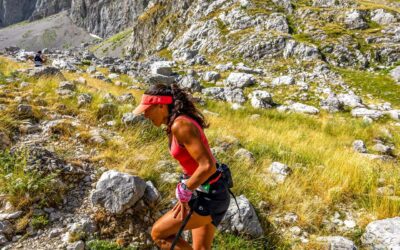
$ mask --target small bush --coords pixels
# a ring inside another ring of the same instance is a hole
[[[43,229],[44,227],[48,225],[49,221],[47,217],[43,215],[39,215],[41,216],[34,216],[31,220],[30,224],[35,230],[39,229]]]
[[[133,250],[138,248],[130,247],[124,248],[119,246],[117,243],[112,242],[104,240],[94,240],[89,242],[88,242],[87,246],[89,250]]]

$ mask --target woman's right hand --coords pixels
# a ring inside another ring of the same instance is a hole
[[[173,210],[174,214],[174,218],[177,218],[179,215],[179,218],[183,221],[185,217],[186,217],[189,212],[190,208],[188,203],[186,202],[184,202],[178,201],[176,205],[174,206]]]

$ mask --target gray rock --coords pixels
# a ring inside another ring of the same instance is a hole
[[[381,111],[368,109],[366,108],[356,108],[351,111],[351,115],[354,117],[368,117],[375,120],[380,118],[385,114]]]
[[[343,104],[336,95],[332,94],[331,94],[325,99],[321,100],[320,104],[321,108],[322,109],[326,110],[331,113],[337,112],[343,110]]]
[[[110,93],[108,93],[104,95],[103,98],[105,100],[108,102],[112,102],[116,100],[116,97]]]
[[[78,97],[78,106],[82,106],[88,104],[90,104],[92,102],[92,98],[93,99],[91,94],[85,93],[84,94],[80,94]]]
[[[291,76],[282,76],[280,77],[274,78],[272,82],[272,85],[276,86],[283,85],[291,85],[295,84],[295,81],[293,77]]]
[[[300,43],[294,40],[289,40],[286,44],[283,53],[284,58],[295,57],[301,60],[308,61],[309,61],[321,58],[321,56],[318,49],[319,48],[314,45],[309,45],[304,43]]]
[[[353,145],[353,149],[357,152],[362,153],[367,153],[368,151],[364,142],[365,141],[359,140],[355,140],[352,145]]]
[[[242,89],[237,89],[225,88],[224,91],[224,100],[225,100],[231,103],[236,103],[243,104],[246,100]]]
[[[202,87],[200,83],[194,76],[188,75],[186,76],[185,76],[179,81],[178,85],[182,88],[191,92],[200,92],[202,88]]]
[[[1,246],[7,243],[8,241],[8,239],[2,234],[0,234],[0,246]]]
[[[345,106],[353,108],[360,107],[364,107],[364,106],[360,97],[354,94],[350,94],[352,93],[348,94],[341,94],[337,95],[338,100]]]
[[[225,232],[229,232],[248,235],[255,238],[262,236],[264,232],[258,219],[254,209],[252,205],[244,195],[239,195],[241,196],[236,197],[240,209],[239,211],[233,198],[231,198],[230,204],[228,209],[221,223],[218,227],[219,230]]]
[[[45,77],[58,76],[61,80],[65,80],[65,78],[59,69],[54,67],[35,67],[35,68],[29,71],[28,76],[31,77],[36,78]]]
[[[176,82],[175,77],[171,76],[166,76],[159,74],[153,74],[155,75],[151,75],[148,79],[149,83],[154,84],[160,84],[158,83],[165,84],[172,84]]]
[[[390,74],[394,80],[400,84],[400,66],[397,66],[397,67],[390,71]]]
[[[123,124],[128,125],[126,126],[131,126],[139,124],[139,123],[144,121],[144,117],[141,115],[136,115],[130,112],[128,113],[123,114],[122,120],[121,120]]]
[[[290,175],[292,171],[291,170],[288,166],[282,163],[278,162],[274,162],[268,167],[268,171],[271,175],[272,174],[273,179],[278,183],[283,183],[287,177],[288,176]]]
[[[115,73],[112,73],[108,75],[108,78],[112,80],[116,79],[120,76],[119,75]]]
[[[319,113],[319,110],[316,108],[312,106],[295,102],[297,103],[293,103],[287,106],[280,106],[278,107],[278,111],[282,112],[283,111],[288,111],[297,113],[312,114],[314,115]]]
[[[72,71],[76,71],[77,69],[75,65],[74,65],[70,62],[63,59],[54,59],[52,63],[52,66],[59,69]]]
[[[400,110],[389,110],[391,111],[387,111],[386,114],[388,114],[390,117],[391,118],[394,120],[400,120]]]
[[[252,153],[249,151],[243,148],[241,148],[235,152],[234,157],[251,164],[255,162],[255,159]]]
[[[156,75],[170,76],[172,73],[172,68],[173,62],[169,61],[157,61],[159,62],[155,62],[150,66],[151,74]]]
[[[68,245],[66,249],[69,250],[83,250],[85,249],[85,245],[83,241],[79,241],[72,243],[68,244]]]
[[[148,205],[152,206],[156,205],[159,201],[161,197],[160,193],[151,181],[147,181],[146,183],[146,187],[143,199]]]
[[[289,13],[290,14],[292,13],[293,9],[293,7],[291,3],[291,0],[272,0],[274,3],[275,4],[285,9],[285,11]]]
[[[167,173],[163,173],[160,175],[160,179],[162,180],[162,182],[173,184],[177,183],[179,181],[180,175],[177,173],[173,173],[165,172]]]
[[[271,30],[285,33],[289,33],[289,25],[288,25],[286,17],[283,14],[279,13],[272,13],[269,17],[265,24],[266,28],[269,30]]]
[[[341,236],[328,236],[324,237],[318,237],[317,240],[319,242],[326,244],[327,249],[344,250],[357,250],[357,248],[354,242],[348,239]]]
[[[380,220],[374,221],[368,224],[362,237],[361,240],[364,246],[368,249],[382,250],[389,249],[396,249],[400,248],[400,217],[394,217],[396,218],[391,218]]]
[[[221,76],[218,72],[214,71],[207,71],[209,72],[205,72],[203,76],[203,80],[209,82],[214,82],[218,81],[221,77]]]
[[[93,205],[99,205],[103,207],[108,211],[114,214],[119,214],[123,212],[127,209],[133,206],[137,201],[143,197],[146,188],[146,184],[144,180],[137,176],[133,176],[128,174],[121,173],[114,170],[110,170],[102,174],[102,175],[96,185],[96,189],[94,191],[91,196],[91,201]]]
[[[254,84],[255,83],[255,79],[254,78],[251,74],[241,73],[231,73],[228,77],[225,82],[225,86],[236,88],[242,88],[250,86]]]
[[[381,25],[387,25],[393,23],[397,21],[395,16],[392,14],[388,12],[387,12],[383,9],[375,9],[377,10],[373,10],[371,14],[371,20]]]
[[[266,109],[267,108],[271,108],[273,104],[272,96],[269,92],[260,90],[255,90],[257,91],[253,91],[249,96],[249,97],[251,100],[251,105],[255,108],[262,108]]]
[[[0,216],[0,221],[8,220],[12,220],[17,219],[21,217],[23,213],[22,211],[15,211],[17,212],[9,213],[1,213]]]
[[[135,101],[135,97],[130,93],[125,93],[127,94],[122,94],[122,95],[118,97],[118,101],[122,103],[134,103]]]
[[[20,117],[24,117],[29,118],[34,116],[32,106],[24,104],[20,104],[17,106],[17,110],[18,114]]]
[[[52,229],[49,233],[48,237],[50,238],[54,238],[60,236],[63,232],[64,230],[61,228],[56,228]]]
[[[393,148],[389,146],[387,146],[380,142],[376,143],[373,147],[373,150],[383,154],[387,154],[390,155],[392,152]]]
[[[12,234],[13,230],[12,224],[10,222],[6,221],[0,221],[0,234],[3,234],[8,235]]]
[[[58,89],[63,90],[67,90],[74,91],[76,90],[76,86],[75,84],[68,81],[63,81],[59,83],[59,85]]]
[[[225,89],[222,87],[209,87],[211,88],[206,88],[202,90],[202,94],[207,97],[209,97],[213,99],[220,100],[225,100]]]
[[[364,29],[368,28],[368,24],[367,23],[364,19],[360,11],[356,10],[354,10],[346,12],[345,17],[345,21],[344,19],[345,24],[348,29]]]

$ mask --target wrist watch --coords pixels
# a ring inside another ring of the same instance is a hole
[[[181,183],[181,186],[183,190],[189,190],[185,183]]]

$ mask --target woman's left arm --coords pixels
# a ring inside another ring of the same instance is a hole
[[[212,156],[206,147],[203,143],[201,139],[201,135],[199,129],[192,123],[186,120],[177,120],[171,128],[172,132],[180,144],[185,146],[186,149],[192,157],[198,164],[198,167],[191,177],[187,180],[186,185],[189,190],[194,190],[206,181],[211,175],[215,173],[216,169],[215,162]]]

